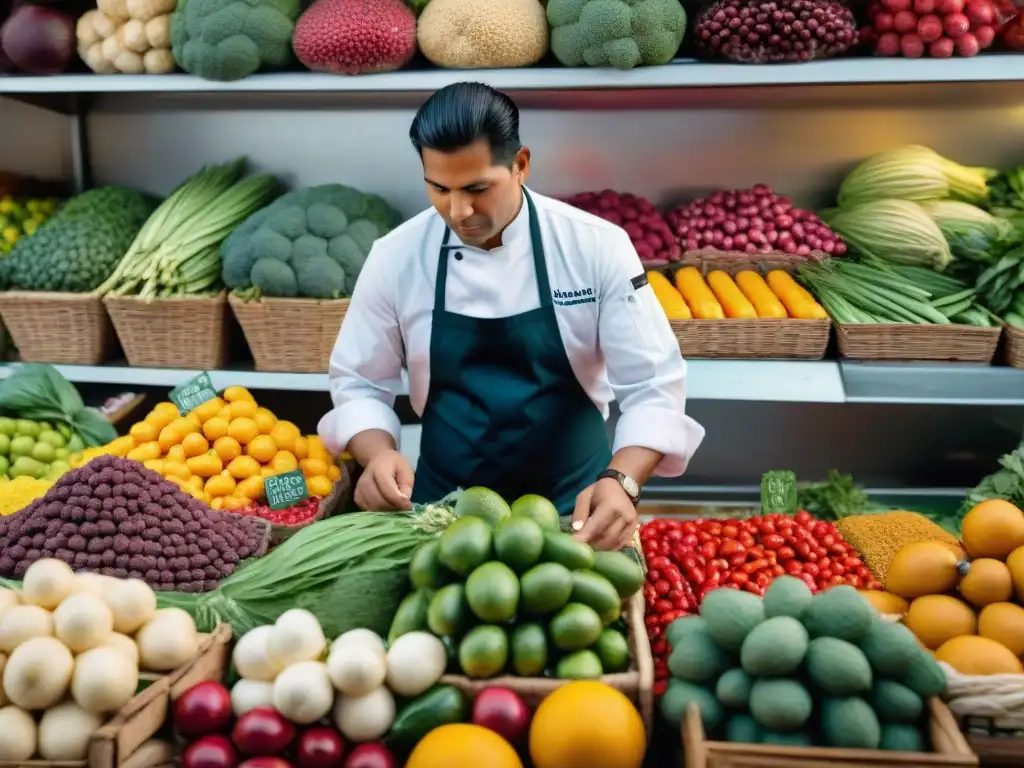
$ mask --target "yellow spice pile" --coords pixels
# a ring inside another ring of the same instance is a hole
[[[19,511],[36,499],[42,496],[53,485],[51,481],[21,476],[13,479],[0,478],[0,515],[9,515]]]
[[[958,540],[939,526],[921,514],[900,510],[896,510],[887,513],[867,515],[856,515],[844,518],[837,522],[836,526],[846,541],[860,553],[865,564],[879,581],[884,584],[893,557],[905,544],[921,541],[937,540],[959,545]]]

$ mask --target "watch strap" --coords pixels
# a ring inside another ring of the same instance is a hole
[[[640,497],[639,490],[639,484],[632,478],[617,470],[609,468],[602,471],[598,476],[597,480],[606,479],[612,479],[616,480],[635,506],[638,505]],[[630,486],[637,489],[636,494],[630,490]]]

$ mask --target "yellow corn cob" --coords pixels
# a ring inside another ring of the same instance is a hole
[[[729,274],[721,270],[715,270],[708,274],[707,282],[723,309],[727,318],[756,318],[757,314],[753,305],[742,292]]]
[[[692,319],[692,315],[686,303],[680,294],[664,274],[656,271],[647,271],[648,281],[652,288],[668,319],[673,320],[687,320]]]
[[[736,284],[753,306],[758,318],[786,318],[787,314],[785,308],[778,298],[771,290],[765,280],[758,272],[751,270],[743,270],[735,276]]]
[[[694,267],[685,267],[675,272],[675,285],[689,306],[694,318],[701,319],[725,319],[724,311],[718,300],[705,281],[699,270]]]
[[[770,288],[782,302],[790,316],[797,319],[828,319],[828,314],[807,290],[798,284],[789,273],[783,270],[771,270],[767,276],[767,282]]]

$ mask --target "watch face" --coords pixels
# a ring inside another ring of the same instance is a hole
[[[623,487],[629,496],[635,498],[639,496],[640,490],[638,485],[634,479],[628,476],[623,476],[622,483]]]

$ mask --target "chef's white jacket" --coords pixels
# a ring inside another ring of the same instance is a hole
[[[704,437],[704,428],[685,414],[687,368],[665,315],[652,290],[642,279],[644,269],[626,231],[597,217],[530,190],[538,215],[557,320],[569,362],[580,384],[607,420],[610,402],[617,399],[621,413],[615,428],[613,451],[629,446],[645,447],[665,454],[654,474],[672,477],[682,473]],[[329,362],[330,389],[334,407],[320,422],[318,431],[330,450],[340,453],[354,435],[369,429],[385,430],[399,443],[401,425],[393,407],[403,368],[408,371],[410,403],[417,414],[423,414],[430,383],[430,345],[436,274],[445,224],[433,207],[407,221],[375,243],[362,270]],[[446,311],[481,318],[507,317],[538,308],[539,298],[530,241],[527,205],[503,233],[501,246],[489,251],[467,246],[450,250],[446,295]],[[454,231],[448,243],[460,243]]]

